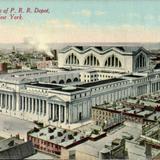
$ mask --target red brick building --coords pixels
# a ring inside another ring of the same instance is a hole
[[[61,149],[67,149],[74,146],[79,144],[89,139],[89,138],[82,133],[80,133],[74,132],[60,128],[52,127],[53,126],[49,126],[41,129],[34,129],[28,132],[27,136],[27,140],[32,142],[35,149],[39,150],[40,151],[51,154],[55,154],[60,155],[61,153]]]

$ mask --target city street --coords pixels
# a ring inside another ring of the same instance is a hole
[[[5,115],[0,114],[0,137],[9,138],[10,136],[14,136],[18,134],[20,135],[20,138],[22,138],[26,140],[26,136],[27,132],[28,131],[34,127],[36,125],[32,122],[26,121],[25,120],[21,120],[17,118],[12,117]]]

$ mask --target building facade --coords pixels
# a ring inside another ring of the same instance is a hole
[[[61,64],[67,61],[67,64],[72,62],[82,64],[83,60],[85,64],[92,64],[87,66],[92,66],[93,62],[89,62],[95,58],[83,58],[89,55],[91,51],[96,52],[98,58],[103,56],[103,59],[95,60],[95,64],[99,65],[104,69],[106,68],[118,73],[115,67],[102,67],[102,64],[107,60],[107,65],[109,62],[112,64],[110,56],[114,55],[113,52],[117,52],[114,58],[115,66],[117,65],[117,61],[115,57],[119,58],[118,65],[123,73],[128,72],[137,71],[136,73],[128,74],[119,74],[116,79],[112,77],[104,79],[100,77],[101,73],[97,70],[97,74],[99,75],[96,80],[92,79],[85,81],[84,77],[86,70],[83,66],[80,70],[62,70],[60,69],[54,72],[42,71],[39,70],[6,74],[0,76],[0,111],[5,114],[28,120],[34,121],[34,120],[49,124],[55,123],[59,124],[63,123],[68,124],[77,122],[91,117],[91,110],[92,106],[102,105],[102,104],[137,96],[156,92],[160,90],[160,70],[152,70],[154,71],[147,70],[149,67],[149,61],[148,52],[143,47],[129,52],[129,48],[124,50],[124,48],[109,48],[111,49],[103,48],[93,48],[80,48],[80,49],[73,47],[66,49],[62,52],[63,58],[59,56],[59,65],[64,67],[67,65]],[[69,56],[69,59],[65,59],[73,50],[81,53],[76,53],[77,57],[80,56],[78,60],[73,56]],[[137,73],[137,72],[143,70],[143,72]],[[61,56],[61,53],[57,55]],[[127,55],[129,59],[126,59]]]
[[[81,120],[86,119],[91,117],[91,107],[118,100],[145,94],[148,94],[156,92],[160,90],[160,72],[158,71],[142,76],[138,76],[130,75],[119,78],[105,80],[94,82],[87,83],[76,85],[69,85],[38,82],[36,76],[31,78],[27,77],[10,77],[6,79],[1,77],[0,82],[1,89],[0,92],[0,109],[2,113],[17,117],[28,120],[36,120],[47,123],[51,123],[56,121],[58,123],[73,123]]]
[[[149,59],[149,54],[150,52],[142,47],[124,46],[116,47],[118,46],[70,46],[63,48],[58,54],[58,62],[59,60],[58,66],[61,67],[83,68],[92,67],[97,69],[101,69],[110,71],[125,72],[127,73],[132,72],[143,71],[147,70],[150,62]]]

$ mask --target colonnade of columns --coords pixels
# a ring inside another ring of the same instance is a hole
[[[154,92],[160,90],[160,82],[154,82],[156,83],[152,83],[151,86],[151,91]]]
[[[135,95],[142,95],[147,93],[147,85],[141,85],[143,86],[139,86],[137,89],[137,94]]]
[[[7,110],[14,110],[12,111],[16,110],[15,100],[15,96],[13,94],[9,93],[0,93],[0,108],[3,109],[5,108]]]
[[[49,103],[49,108],[48,106],[49,110],[49,119],[53,121],[59,121],[61,124],[61,122],[65,122],[65,124],[68,120],[68,110],[67,106],[62,105],[58,104]]]
[[[35,98],[23,96],[20,96],[20,98],[19,111],[27,112],[39,115],[41,115],[45,116],[47,112],[47,104],[46,100],[42,99]]]
[[[109,102],[114,102],[114,101],[129,97],[129,96],[133,96],[131,94],[131,92],[134,92],[130,89],[132,88],[124,88],[120,90],[121,89],[119,89],[115,91],[109,92],[111,93],[103,94],[103,95],[101,94],[98,96],[93,97],[92,100],[92,106],[103,104],[104,104],[104,102],[108,103]]]
[[[68,121],[68,111],[67,106],[60,104],[58,104],[58,101],[56,104],[52,102],[48,102],[47,100],[33,97],[29,97],[21,95],[20,97],[20,101],[19,108],[18,110],[26,113],[29,113],[42,116],[47,116],[48,118],[48,120],[55,121],[63,122],[67,123]]]

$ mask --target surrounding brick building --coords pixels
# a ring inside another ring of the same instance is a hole
[[[92,107],[92,118],[96,123],[98,125],[102,126],[104,130],[105,129],[110,128],[119,124],[123,123],[125,119],[124,115],[120,113],[121,112],[115,110],[111,108],[104,108],[101,106],[102,107],[97,106],[99,107]]]
[[[110,104],[99,105],[94,107],[92,107],[92,120],[94,120],[95,121],[97,125],[101,125],[102,126],[104,122],[107,128],[115,125],[116,124],[121,123],[125,120],[134,122],[138,123],[142,123],[146,124],[154,122],[159,118],[160,118],[159,111],[159,102],[158,100],[159,96],[157,95],[154,96],[150,96],[149,95],[148,100],[146,96],[145,96],[137,98],[132,98],[119,102],[117,102],[111,106]]]
[[[7,73],[7,63],[0,63],[0,73]]]
[[[41,129],[37,129],[35,128],[29,132],[28,131],[27,139],[33,143],[35,149],[36,149],[43,152],[51,154],[55,154],[60,155],[61,153],[61,149],[67,149],[78,144],[83,142],[87,140],[89,138],[82,133],[75,132],[60,128],[58,128],[51,126],[49,126]]]

